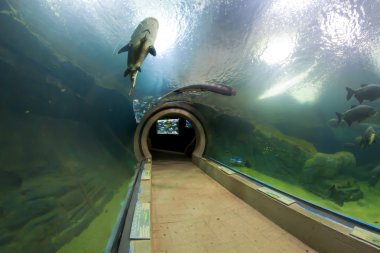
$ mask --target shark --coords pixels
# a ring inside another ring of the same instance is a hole
[[[137,76],[140,71],[141,73],[141,66],[148,54],[156,56],[156,50],[154,44],[156,39],[159,26],[158,20],[153,17],[149,17],[142,20],[134,31],[129,42],[118,51],[118,54],[125,52],[128,52],[128,66],[124,73],[124,77],[129,75],[132,87],[129,92],[130,97],[136,85]]]

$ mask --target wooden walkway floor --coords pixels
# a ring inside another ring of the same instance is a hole
[[[268,253],[287,252],[292,253],[303,252],[315,252],[315,251],[276,225],[254,209],[231,193],[207,175],[190,161],[183,159],[171,160],[160,159],[152,161],[152,251],[156,253],[186,253],[190,252],[199,253],[246,253],[259,252]]]

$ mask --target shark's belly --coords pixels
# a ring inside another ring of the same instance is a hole
[[[146,36],[149,41],[151,41],[152,45],[155,41],[157,36],[158,26],[158,21],[154,18],[147,18],[141,22],[135,30],[131,37],[131,41],[132,43],[138,41],[142,39]]]
[[[142,45],[140,44],[133,45],[129,52],[128,57],[128,65],[129,67],[133,66],[140,67],[142,63],[145,59],[148,53],[149,45],[151,45],[146,43]]]

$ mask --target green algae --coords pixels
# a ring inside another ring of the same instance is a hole
[[[334,154],[316,153],[314,156],[307,160],[305,162],[302,173],[304,182],[309,183],[314,183],[321,182],[326,179],[335,178],[345,170],[349,171],[353,171],[356,167],[356,160],[353,154],[349,152],[338,152]]]
[[[380,201],[379,197],[380,191],[380,182],[375,187],[369,187],[367,182],[359,182],[360,189],[364,192],[364,198],[358,201],[345,202],[343,206],[341,206],[327,199],[318,196],[306,190],[299,184],[290,183],[264,174],[258,171],[245,167],[234,167],[235,169],[256,179],[264,182],[278,189],[296,197],[332,211],[337,212],[373,225],[379,226],[380,222],[380,216],[379,211]]]
[[[291,145],[299,147],[300,149],[313,154],[318,152],[317,151],[317,150],[313,144],[309,142],[302,139],[286,135],[282,133],[276,129],[268,125],[256,124],[255,127],[256,131],[260,131],[266,138],[274,138],[280,141],[281,141],[285,142]]]
[[[130,186],[131,180],[124,183],[118,190],[110,201],[106,204],[101,212],[90,224],[81,234],[74,238],[68,243],[59,249],[56,253],[92,253],[103,252],[108,242],[110,236],[115,225],[116,219],[120,210],[123,199],[124,200],[126,192],[127,192]]]

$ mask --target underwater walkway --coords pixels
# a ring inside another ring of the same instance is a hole
[[[279,227],[256,210],[230,192],[206,174],[189,160],[179,156],[175,157],[154,156],[152,164],[152,197],[151,201],[152,215],[151,219],[152,233],[152,252],[158,253],[163,252],[167,253],[176,252],[210,252],[227,253],[256,252],[316,252],[298,239]]]

